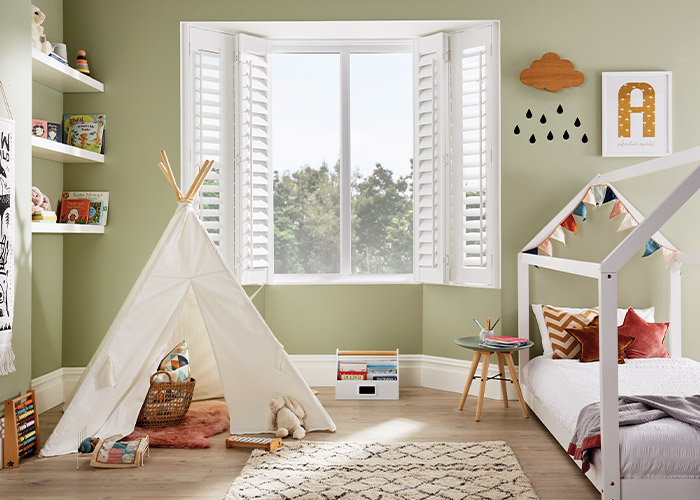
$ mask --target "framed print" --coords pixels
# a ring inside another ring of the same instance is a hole
[[[647,72],[602,72],[602,155],[627,157],[638,156],[660,156],[672,153],[671,140],[671,81],[672,75],[670,71],[651,71]]]

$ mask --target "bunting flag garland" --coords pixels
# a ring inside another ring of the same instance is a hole
[[[552,245],[551,240],[547,237],[538,247],[538,248],[551,257],[552,255]]]
[[[577,225],[572,213],[559,225],[564,228],[574,233],[575,235],[577,232]]]
[[[669,249],[670,248],[662,247],[663,259],[664,259],[665,267],[668,268],[675,258],[676,254],[679,253],[678,251]]]
[[[593,186],[592,188],[594,196],[596,203],[596,205],[602,205],[606,196],[607,190],[607,186],[603,185],[599,185],[601,186]]]
[[[596,206],[596,199],[592,189],[589,189],[586,193],[582,201],[584,203],[591,205]]]
[[[576,215],[582,217],[585,222],[587,215],[587,209],[584,203],[582,201],[573,212],[573,215]]]
[[[609,217],[611,219],[621,214],[628,214],[627,210],[619,199],[618,199],[615,204],[613,208]]]
[[[603,204],[607,203],[614,200],[617,200],[617,197],[612,189],[608,186],[606,186],[606,190],[604,199],[603,200]]]
[[[644,253],[642,257],[646,257],[653,254],[654,253],[661,248],[661,247],[662,246],[652,239],[649,239],[646,244]]]
[[[566,245],[565,234],[562,227],[558,226],[549,238],[560,242],[565,245]]]
[[[538,255],[538,249],[539,248],[535,247],[524,251],[522,252],[528,254]]]
[[[638,222],[634,218],[629,212],[626,212],[622,221],[617,231],[617,232],[621,232],[637,226]]]

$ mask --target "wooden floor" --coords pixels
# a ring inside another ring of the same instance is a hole
[[[402,388],[400,401],[335,401],[333,388],[320,388],[319,398],[337,425],[336,433],[320,432],[309,433],[306,439],[323,441],[390,442],[412,441],[417,442],[440,441],[467,442],[474,441],[505,440],[511,447],[541,500],[600,499],[598,493],[535,416],[523,420],[519,405],[511,403],[508,409],[504,408],[501,401],[485,400],[481,423],[474,421],[476,398],[469,397],[463,412],[457,411],[460,394],[423,388]],[[0,496],[1,500],[38,498],[65,499],[189,498],[206,499],[221,499],[247,460],[249,452],[237,449],[226,449],[224,443],[226,433],[211,438],[212,447],[204,450],[152,449],[144,468],[109,470],[91,468],[86,460],[77,471],[75,455],[42,459],[31,458],[23,462],[18,470],[0,470]],[[60,409],[56,408],[41,414],[42,440],[46,439],[61,415]]]

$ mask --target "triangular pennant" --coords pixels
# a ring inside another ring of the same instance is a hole
[[[529,249],[522,252],[523,253],[529,254],[538,255],[538,248],[536,247]]]
[[[620,200],[617,200],[613,208],[609,217],[611,219],[621,214],[626,214],[628,210],[624,206]]]
[[[657,242],[650,238],[647,242],[645,246],[645,250],[643,256],[641,257],[646,257],[653,254],[654,253],[662,247]]]
[[[592,189],[589,189],[586,193],[582,201],[584,203],[591,205],[596,205],[596,200]]]
[[[574,211],[573,214],[582,217],[585,222],[587,215],[587,209],[584,203],[582,202],[581,202]]]
[[[565,234],[561,226],[557,226],[557,227],[550,237],[550,239],[558,241],[565,245],[566,245]]]
[[[538,248],[551,257],[552,255],[552,245],[551,240],[548,238],[542,242],[538,247]]]
[[[603,201],[603,205],[604,204],[614,200],[617,200],[617,197],[614,192],[610,187],[607,187]]]
[[[618,229],[618,232],[621,232],[637,226],[638,224],[631,214],[627,213],[626,212],[623,219]]]
[[[596,203],[596,205],[601,205],[604,201],[607,190],[607,186],[603,185],[599,185],[601,186],[593,186],[592,188],[594,196]]]
[[[662,247],[663,259],[664,259],[665,267],[668,268],[669,266],[673,261],[678,251],[669,249],[670,248]]]
[[[569,215],[560,225],[564,228],[576,234],[577,232],[577,225],[573,215]]]

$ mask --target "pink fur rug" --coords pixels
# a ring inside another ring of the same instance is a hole
[[[206,438],[223,432],[229,428],[229,416],[225,401],[198,401],[192,402],[183,422],[179,425],[162,428],[148,428],[136,427],[130,435],[125,437],[122,441],[134,440],[149,435],[149,442],[151,447],[194,448],[207,448],[211,447],[211,442]]]

